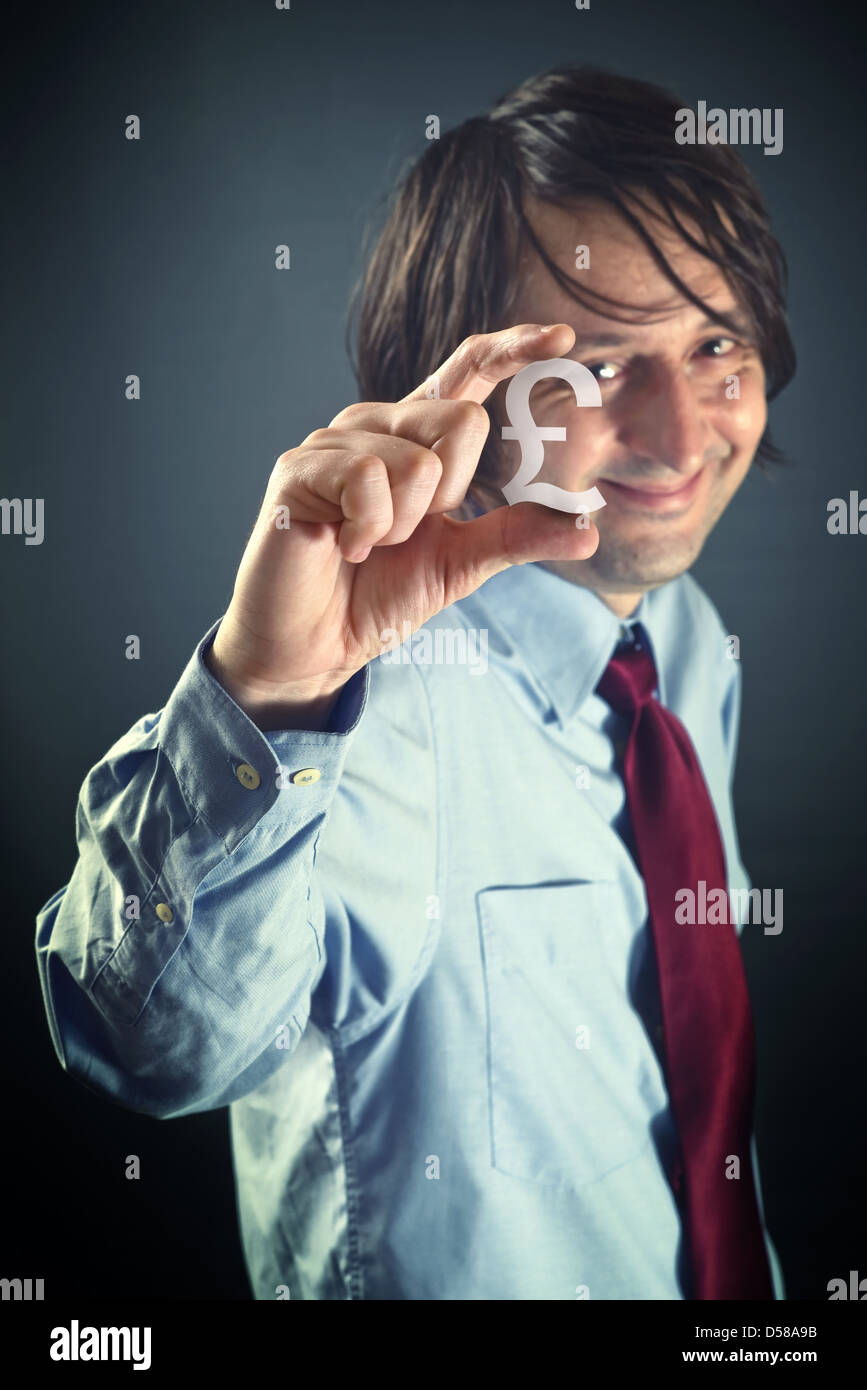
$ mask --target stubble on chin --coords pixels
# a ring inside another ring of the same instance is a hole
[[[730,492],[716,485],[706,500],[703,516],[683,528],[665,517],[649,517],[638,533],[631,537],[618,534],[616,529],[606,530],[603,512],[599,519],[600,542],[596,552],[585,564],[585,581],[591,588],[607,588],[613,591],[631,592],[659,587],[688,571],[698,558],[708,537],[724,512],[730,500]]]
[[[600,541],[596,552],[586,560],[542,562],[545,567],[568,581],[599,592],[633,594],[656,588],[675,579],[688,570],[698,557],[708,531],[692,536],[644,536],[630,540],[608,533],[600,526]]]

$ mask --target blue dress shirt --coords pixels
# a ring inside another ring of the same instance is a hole
[[[137,1111],[168,1118],[229,1105],[242,1237],[257,1299],[679,1299],[690,1296],[689,1269],[672,1181],[676,1139],[659,1055],[661,1017],[644,885],[636,864],[619,763],[627,724],[593,692],[612,654],[637,625],[657,664],[660,698],[689,729],[721,824],[731,890],[750,887],[739,854],[731,801],[741,682],[715,608],[687,574],[645,595],[625,625],[593,594],[533,563],[508,569],[351,678],[325,731],[259,732],[202,662],[219,622],[203,637],[162,711],[144,716],[86,776],[77,813],[79,857],[69,882],[39,911],[36,950],[49,1026],[61,1065],[87,1087]],[[779,1261],[766,1233],[776,1298],[784,1297]]]

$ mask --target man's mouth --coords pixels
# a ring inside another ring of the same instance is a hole
[[[685,483],[679,487],[641,486],[618,482],[608,479],[601,478],[597,480],[603,496],[607,498],[610,493],[629,506],[661,512],[674,512],[682,510],[693,500],[705,471],[703,467]]]

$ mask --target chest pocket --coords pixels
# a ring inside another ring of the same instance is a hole
[[[491,1166],[505,1174],[571,1189],[595,1180],[636,1156],[651,1142],[648,1101],[648,1056],[645,1030],[628,999],[626,978],[631,932],[614,882],[569,882],[555,885],[483,889],[477,900],[487,1008],[487,1053]]]

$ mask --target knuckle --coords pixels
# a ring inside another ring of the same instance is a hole
[[[318,448],[327,447],[334,442],[334,431],[330,427],[316,429],[306,436],[303,442],[304,446]]]
[[[511,362],[524,363],[527,359],[527,345],[517,334],[511,334],[503,339],[500,350],[507,360]]]
[[[368,408],[367,403],[351,403],[339,412],[330,423],[330,428],[345,428],[351,425],[356,425],[365,415]]]
[[[269,481],[270,486],[280,489],[285,486],[297,470],[298,450],[294,448],[280,454],[276,460],[272,469]]]
[[[434,483],[442,476],[443,467],[441,459],[431,450],[420,447],[411,451],[407,459],[405,473],[407,479],[415,483],[424,484]]]
[[[459,427],[486,435],[490,428],[490,418],[483,404],[468,400],[462,400],[454,403],[455,407],[455,416]]]
[[[382,460],[373,454],[361,455],[351,466],[351,470],[356,481],[366,485],[372,484],[382,479],[385,473],[385,466]]]
[[[485,340],[484,335],[475,333],[462,340],[461,349],[464,354],[471,362],[475,363],[480,360],[484,348]]]

